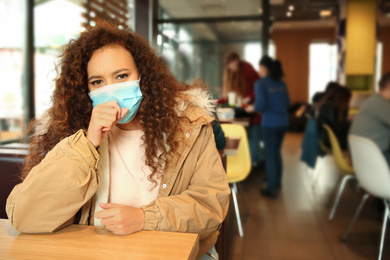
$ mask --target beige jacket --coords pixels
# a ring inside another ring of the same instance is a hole
[[[200,244],[198,258],[210,250],[217,240],[219,228],[227,213],[230,195],[230,190],[220,158],[216,148],[212,129],[209,123],[213,119],[200,108],[196,106],[185,107],[182,116],[186,116],[193,122],[183,119],[181,124],[183,132],[177,134],[177,138],[181,140],[177,154],[168,154],[168,162],[164,170],[157,199],[148,205],[143,206],[145,214],[145,223],[144,230],[152,230],[197,233],[200,237]],[[99,201],[107,202],[107,196],[97,196],[98,187],[101,183],[102,173],[108,173],[108,143],[107,139],[101,144],[98,152],[85,136],[84,131],[80,130],[75,134],[61,141],[47,155],[40,164],[33,168],[23,183],[16,186],[8,197],[6,208],[7,214],[13,227],[20,232],[32,233],[53,232],[68,225],[73,223],[94,225],[95,204]],[[108,193],[108,183],[103,182],[105,187],[99,189],[101,194]]]

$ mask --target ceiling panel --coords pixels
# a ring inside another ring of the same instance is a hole
[[[339,10],[339,0],[271,0],[271,19],[273,22],[273,28],[296,28],[311,27],[324,27],[335,26]],[[260,16],[262,12],[260,0],[159,0],[160,6],[174,19],[212,17],[216,18],[220,17],[239,16]],[[196,39],[213,39],[222,41],[249,40],[260,39],[261,31],[261,21],[256,21],[244,22],[231,21],[205,24],[200,25],[195,23],[186,25],[187,28],[191,28],[196,35]],[[389,17],[384,14],[390,13],[390,0],[379,0],[378,4],[378,8],[383,17]],[[319,15],[321,10],[331,10],[331,16],[323,18]],[[287,15],[288,11],[292,15]]]

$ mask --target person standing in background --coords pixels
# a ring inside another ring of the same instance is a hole
[[[259,75],[249,62],[241,60],[239,55],[235,52],[231,52],[226,57],[225,61],[224,84],[222,101],[226,103],[229,92],[234,92],[236,95],[236,99],[238,104],[243,107],[249,106],[254,104],[254,83],[260,78]],[[260,115],[256,113],[257,114],[252,115],[251,125],[249,131],[249,136],[251,159],[253,168],[258,166],[262,159],[260,147],[261,134],[260,129],[260,123],[261,119]]]
[[[231,52],[226,56],[225,63],[224,84],[223,93],[223,97],[227,98],[229,92],[235,92],[237,96],[242,98],[243,104],[253,104],[254,100],[254,84],[259,78],[259,76],[255,69],[248,62],[241,60],[239,55],[235,52]]]
[[[262,112],[261,132],[264,144],[265,166],[267,177],[267,187],[261,190],[261,195],[271,198],[277,198],[277,189],[281,187],[282,173],[283,169],[282,165],[281,148],[283,140],[289,124],[289,120],[288,109],[290,105],[290,101],[286,84],[282,79],[284,75],[280,61],[275,60],[265,55],[260,61],[260,73],[262,78],[255,83],[255,101],[254,106],[247,106],[247,112],[258,111]]]

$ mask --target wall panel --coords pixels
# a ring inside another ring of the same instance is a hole
[[[285,75],[284,79],[288,86],[291,100],[292,103],[299,102],[307,102],[309,93],[309,45],[313,42],[334,42],[336,37],[336,33],[334,28],[313,28],[309,29],[281,29],[273,31],[271,37],[276,46],[276,56],[282,63],[284,69]]]

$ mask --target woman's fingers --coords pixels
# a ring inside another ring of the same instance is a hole
[[[109,107],[115,110],[116,111],[116,115],[117,119],[120,117],[121,113],[121,108],[117,102],[118,101],[111,101],[109,102],[108,102],[101,104],[101,108],[104,108]]]
[[[120,119],[122,119],[126,114],[129,110],[128,108],[124,108],[121,110],[121,114]]]
[[[111,101],[99,105],[94,108],[92,112],[91,118],[87,133],[87,137],[92,143],[95,147],[99,146],[101,142],[112,129],[115,124],[127,113],[127,109],[121,109],[119,105],[116,101]],[[126,113],[123,112],[126,111]]]

